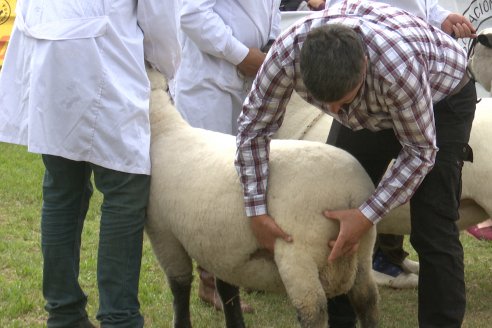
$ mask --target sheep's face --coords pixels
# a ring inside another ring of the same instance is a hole
[[[473,55],[469,60],[469,66],[477,82],[479,82],[484,88],[490,92],[492,92],[491,88],[492,76],[492,28],[488,28],[480,32],[477,38],[478,41],[475,47]]]

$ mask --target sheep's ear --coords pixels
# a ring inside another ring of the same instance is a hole
[[[492,34],[488,33],[486,34],[479,34],[477,38],[478,38],[478,42],[486,47],[491,48],[492,48]]]

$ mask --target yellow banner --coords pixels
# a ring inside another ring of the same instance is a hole
[[[15,17],[15,12],[16,0],[0,0],[0,67],[2,66],[7,46],[14,21]]]

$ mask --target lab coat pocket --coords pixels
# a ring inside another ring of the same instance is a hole
[[[88,38],[94,38],[105,34],[108,26],[109,18],[107,14],[109,10],[109,0],[105,1],[69,0],[60,0],[54,1],[43,0],[34,2],[28,4],[29,8],[23,8],[18,4],[18,13],[17,20],[18,28],[28,36],[36,39],[47,40],[64,40]],[[25,11],[22,9],[29,9]]]

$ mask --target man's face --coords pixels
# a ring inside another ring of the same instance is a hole
[[[351,103],[355,98],[362,87],[365,81],[367,65],[367,56],[365,59],[365,63],[363,73],[361,79],[361,80],[355,88],[349,92],[339,100],[326,103],[329,107],[330,112],[337,114],[344,105],[347,105]]]

